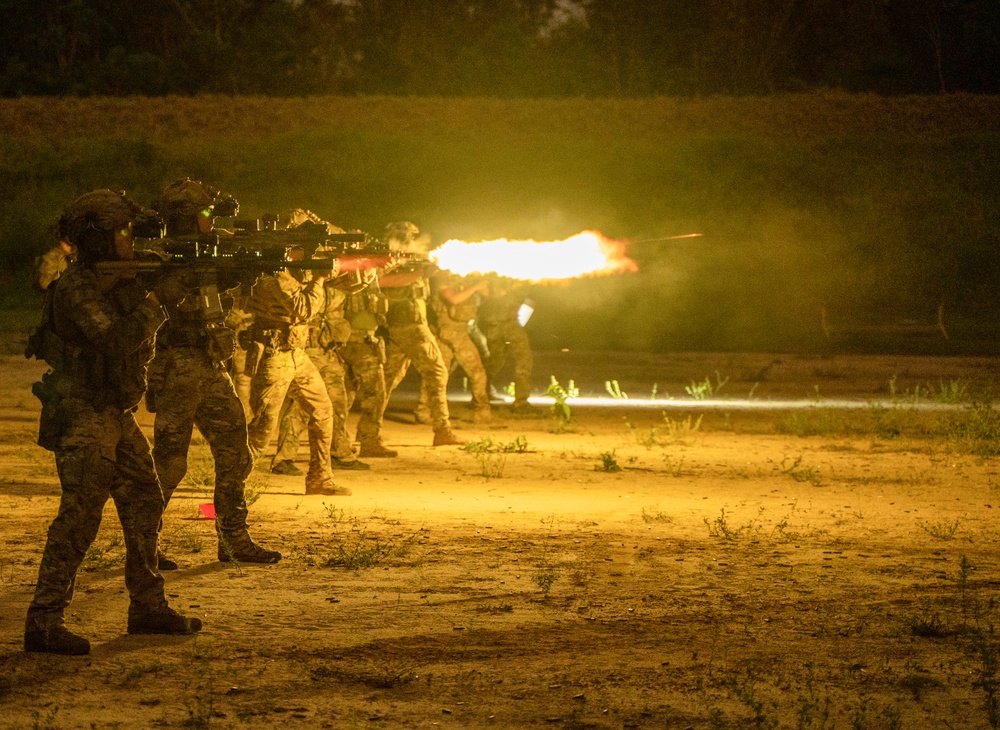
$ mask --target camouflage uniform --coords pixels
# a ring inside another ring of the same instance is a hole
[[[514,360],[514,408],[527,407],[530,394],[533,365],[533,356],[529,339],[525,330],[518,320],[518,312],[524,300],[523,292],[516,288],[496,295],[486,298],[479,308],[478,324],[488,343],[489,355],[485,364],[491,379],[495,379],[509,357]]]
[[[318,369],[326,386],[333,409],[333,426],[332,457],[342,464],[353,464],[357,459],[346,429],[347,413],[346,372],[340,350],[350,337],[351,328],[344,316],[345,293],[335,288],[328,282],[325,288],[325,306],[323,312],[311,322],[309,347],[304,350]],[[294,458],[297,453],[304,422],[302,410],[297,401],[286,398],[280,419],[277,451],[273,460],[276,465]]]
[[[249,336],[248,331],[252,322],[252,316],[244,310],[247,296],[235,296],[235,304],[226,316],[225,325],[234,331],[236,338],[233,357],[229,360],[229,370],[238,396],[242,404],[247,421],[251,419],[253,414],[250,408],[250,385],[251,379],[245,372],[246,355],[247,351],[244,346],[244,338]]]
[[[99,283],[90,263],[116,257],[107,250],[70,265],[47,293],[42,323],[31,339],[25,355],[44,359],[52,368],[33,389],[42,402],[38,444],[54,452],[62,490],[59,512],[50,526],[33,599],[26,618],[25,649],[67,654],[88,653],[90,643],[64,629],[63,614],[72,599],[76,572],[98,532],[107,498],[113,498],[121,523],[126,547],[125,582],[130,596],[129,633],[190,633],[202,627],[197,619],[185,619],[167,606],[162,576],[157,569],[157,538],[164,503],[147,442],[135,421],[134,412],[143,395],[147,366],[153,351],[153,336],[165,319],[164,309],[133,279],[120,279],[109,284]],[[96,231],[111,233],[127,225],[139,208],[119,194],[106,189],[81,196],[63,215],[71,240],[93,238]]]
[[[376,279],[365,289],[358,293],[348,294],[345,303],[345,316],[352,329],[348,341],[340,350],[346,369],[347,407],[349,411],[357,397],[360,413],[356,434],[361,457],[394,457],[398,453],[383,446],[381,435],[382,420],[387,401],[384,369],[385,359],[385,343],[377,333],[383,317],[385,300],[380,297]]]
[[[389,333],[389,340],[386,350],[385,376],[387,389],[387,402],[393,391],[402,381],[411,363],[415,366],[423,381],[422,387],[428,389],[427,404],[435,436],[434,441],[436,446],[455,440],[451,426],[446,390],[448,375],[438,344],[428,325],[426,303],[429,284],[425,277],[405,286],[382,289],[389,301],[389,309],[386,317]]]
[[[450,373],[452,362],[456,360],[468,377],[477,422],[490,421],[490,411],[487,374],[478,349],[469,335],[469,322],[476,319],[480,295],[474,294],[458,304],[450,304],[439,291],[445,287],[459,292],[468,287],[467,282],[463,287],[464,277],[440,272],[432,278],[431,307],[436,316],[436,323],[432,328],[440,349],[446,373]],[[428,381],[423,380],[416,413],[417,420],[422,422],[430,417],[429,407],[430,389]]]
[[[227,367],[234,353],[235,333],[225,325],[226,312],[232,308],[233,297],[219,294],[218,289],[232,289],[235,282],[214,282],[194,291],[178,303],[168,307],[169,320],[156,336],[156,354],[151,364],[146,402],[148,411],[155,413],[152,455],[167,506],[188,469],[187,456],[195,425],[210,446],[215,466],[214,502],[219,543],[217,554],[221,561],[261,562],[278,562],[281,553],[265,550],[254,543],[248,532],[245,482],[252,469],[245,414]],[[202,226],[212,227],[212,216],[202,216],[202,211],[210,212],[220,192],[200,182],[186,179],[168,185],[154,206],[166,217],[169,233],[185,234],[198,229],[197,216],[206,219]]]
[[[253,346],[247,363],[257,359],[255,353],[259,353],[259,361],[252,363],[251,404],[254,416],[249,426],[250,451],[256,461],[266,449],[279,422],[281,408],[287,394],[299,403],[307,417],[310,447],[310,464],[306,479],[306,491],[335,490],[330,464],[333,423],[333,407],[323,379],[315,365],[304,351],[309,342],[308,321],[323,309],[325,301],[322,279],[303,284],[286,270],[271,276],[261,277],[255,285],[247,308],[255,320],[249,331]]]
[[[147,406],[155,414],[153,456],[167,505],[187,470],[187,455],[195,425],[209,444],[215,464],[214,499],[218,531],[230,542],[246,534],[248,512],[245,500],[245,481],[252,468],[244,410],[225,365],[233,351],[233,332],[219,323],[208,325],[187,304],[196,297],[191,297],[179,305],[169,309],[170,319],[156,337],[156,354],[151,366]]]

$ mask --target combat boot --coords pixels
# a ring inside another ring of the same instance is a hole
[[[271,467],[270,471],[274,474],[292,476],[303,476],[304,472],[296,466],[292,460],[282,460]]]
[[[280,552],[266,549],[253,541],[248,532],[245,531],[234,535],[219,534],[217,555],[220,562],[254,563],[263,564],[273,564],[279,562],[282,556]]]
[[[133,605],[129,606],[127,633],[132,634],[159,634],[188,635],[200,631],[202,627],[202,621],[196,617],[186,617],[165,604],[161,607],[155,608],[138,608]]]
[[[477,425],[490,425],[496,422],[490,407],[488,405],[484,407],[477,407],[474,412],[473,417],[473,423]]]
[[[40,628],[26,629],[24,636],[24,651],[29,652],[40,652],[63,655],[84,655],[90,653],[90,645],[88,640],[73,633],[60,624],[47,628]]]
[[[436,430],[434,434],[433,447],[453,445],[460,446],[465,445],[465,441],[456,436],[452,429],[448,427]]]
[[[336,457],[331,457],[331,468],[335,470],[350,470],[365,471],[370,470],[371,466],[356,459],[348,461],[342,460]]]
[[[359,456],[369,458],[393,458],[398,456],[398,451],[386,447],[379,441],[373,441],[371,442],[361,442]]]
[[[335,484],[332,478],[327,477],[312,480],[307,478],[305,493],[308,496],[320,495],[325,496],[350,496],[353,492],[348,488]]]
[[[162,552],[158,550],[157,553],[157,566],[159,571],[170,571],[178,569],[178,564],[169,558]]]

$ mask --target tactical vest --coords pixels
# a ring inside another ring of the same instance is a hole
[[[361,292],[347,295],[344,308],[345,316],[351,327],[351,340],[362,340],[371,335],[383,324],[383,320],[388,311],[388,301],[379,295],[378,290],[370,287]]]
[[[426,279],[420,279],[405,286],[382,290],[389,302],[386,318],[388,326],[403,326],[413,324],[427,324],[427,300],[429,292],[429,285]]]

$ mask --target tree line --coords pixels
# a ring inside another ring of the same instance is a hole
[[[215,93],[293,96],[313,94],[530,97],[634,97],[656,95],[760,94],[830,88],[888,94],[1000,91],[1000,3],[996,0],[0,0],[0,95],[155,95]]]

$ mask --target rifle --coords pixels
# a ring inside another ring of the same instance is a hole
[[[150,238],[137,239],[136,250],[150,255],[151,260],[128,262],[104,262],[95,266],[101,285],[109,285],[120,277],[136,277],[146,280],[150,288],[159,277],[172,271],[179,272],[188,286],[198,290],[200,316],[208,322],[223,316],[220,294],[220,277],[225,290],[239,284],[251,284],[262,274],[273,274],[283,269],[312,270],[332,270],[334,266],[330,259],[336,259],[339,272],[362,271],[383,266],[390,260],[388,245],[363,233],[331,233],[325,223],[307,221],[291,229],[279,229],[277,215],[266,215],[257,219],[233,219],[234,232],[222,231],[187,236],[157,237],[155,231]],[[301,249],[303,259],[293,261],[289,257],[290,249]]]
[[[391,260],[388,245],[361,232],[331,233],[325,224],[307,221],[292,229],[277,229],[277,216],[267,215],[257,219],[235,219],[232,233],[226,231],[178,237],[137,239],[136,250],[154,252],[162,258],[181,256],[186,260],[203,257],[239,257],[286,258],[288,249],[301,249],[305,260],[317,258],[337,258],[342,272],[385,267]]]
[[[158,256],[149,253],[150,258],[130,261],[106,261],[93,264],[99,286],[106,291],[120,279],[134,278],[150,290],[163,275],[178,274],[185,286],[197,290],[199,314],[205,322],[220,321],[225,315],[220,296],[220,281],[222,292],[243,283],[250,285],[261,275],[274,274],[284,269],[331,271],[335,264],[330,257],[291,261],[283,251],[280,257],[274,251],[269,255],[245,251],[234,253],[200,253],[196,247],[193,254],[167,254]]]

